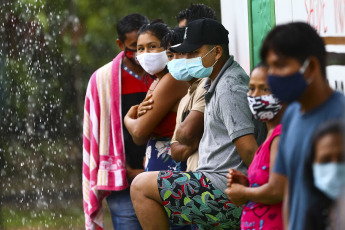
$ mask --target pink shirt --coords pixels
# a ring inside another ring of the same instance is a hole
[[[242,216],[241,221],[241,229],[246,230],[283,229],[282,210],[282,202],[274,205],[266,205],[250,201],[243,206]],[[263,143],[256,152],[253,160],[248,170],[248,178],[250,187],[258,187],[268,182],[269,178],[270,166],[270,146],[274,137],[279,136],[281,132],[282,125],[280,124],[274,129],[270,138]]]

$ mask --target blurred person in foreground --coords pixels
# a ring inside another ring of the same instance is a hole
[[[117,46],[122,50],[112,61],[98,69],[92,76],[88,84],[85,100],[83,131],[83,195],[86,229],[103,229],[103,221],[102,200],[106,197],[112,220],[114,229],[125,229],[132,230],[141,229],[132,204],[129,191],[130,183],[138,173],[143,172],[143,159],[145,152],[145,145],[139,146],[134,144],[130,135],[123,123],[123,118],[131,106],[139,103],[144,99],[152,80],[135,59],[138,28],[150,22],[145,16],[134,13],[123,17],[117,24],[118,37],[116,41]]]
[[[257,147],[256,137],[261,144],[266,134],[263,125],[253,118],[248,106],[247,95],[249,78],[244,71],[228,52],[228,31],[217,21],[210,19],[200,19],[189,23],[185,30],[185,34],[183,44],[169,48],[178,53],[190,53],[189,57],[182,62],[191,77],[196,78],[208,78],[206,83],[207,91],[205,98],[206,104],[204,122],[204,133],[199,146],[199,165],[195,172],[180,172],[172,171],[146,172],[139,175],[133,182],[131,189],[131,196],[137,215],[142,226],[146,229],[169,229],[169,220],[176,225],[196,224],[202,228],[237,229],[240,225],[240,219],[242,208],[233,204],[224,193],[226,186],[226,175],[229,168],[234,168],[245,173],[252,160]]]
[[[312,188],[309,183],[305,183],[305,164],[312,145],[311,140],[316,128],[322,123],[339,118],[345,118],[345,99],[343,94],[333,91],[328,83],[326,73],[326,50],[322,39],[310,25],[300,22],[296,22],[277,26],[268,34],[263,43],[260,53],[261,58],[268,66],[268,82],[273,95],[283,102],[289,104],[282,119],[282,132],[280,139],[277,157],[273,171],[270,176],[269,183],[251,190],[251,197],[267,195],[270,199],[280,201],[284,195],[283,210],[285,229],[297,230],[304,229],[307,210],[311,207],[312,204],[321,200],[320,194],[312,192]]]
[[[345,183],[345,125],[344,121],[336,120],[321,125],[316,131],[312,140],[311,153],[309,158],[306,162],[306,176],[305,181],[310,184],[313,190],[313,193],[319,194],[320,198],[317,202],[311,205],[306,214],[306,219],[305,230],[345,229],[343,224],[341,227],[341,222],[344,216],[341,212],[340,208],[342,204],[341,200],[344,193]]]

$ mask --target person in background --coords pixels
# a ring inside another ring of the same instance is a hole
[[[145,16],[134,13],[123,17],[117,24],[118,37],[115,43],[122,50],[111,62],[98,69],[92,76],[88,84],[85,100],[85,104],[83,128],[83,194],[86,229],[103,228],[102,199],[106,197],[112,220],[114,229],[125,229],[132,230],[141,229],[140,225],[134,211],[129,192],[130,183],[138,173],[143,172],[143,158],[145,154],[145,146],[138,146],[134,144],[130,135],[123,123],[123,118],[131,106],[140,103],[144,98],[152,81],[150,77],[135,60],[138,28],[150,22]]]
[[[253,160],[248,169],[248,177],[244,174],[233,169],[229,169],[228,180],[228,187],[225,191],[231,201],[238,205],[242,205],[243,201],[237,202],[236,197],[248,193],[246,192],[254,187],[261,186],[269,181],[269,176],[273,169],[278,149],[279,137],[281,133],[282,126],[280,124],[284,109],[282,104],[271,92],[267,82],[267,67],[262,64],[260,64],[253,69],[250,79],[249,84],[248,98],[249,106],[254,116],[262,121],[266,122],[268,133],[265,141],[256,152]],[[243,207],[241,222],[241,230],[260,230],[283,229],[282,213],[282,203],[273,204],[269,205],[260,203],[260,199],[254,200],[249,196],[245,196],[247,202]]]
[[[172,158],[176,161],[187,161],[187,167],[186,171],[195,171],[198,165],[199,156],[198,149],[203,132],[204,126],[204,119],[205,99],[206,89],[204,89],[206,78],[198,79],[189,75],[184,62],[184,58],[188,58],[192,53],[180,54],[182,53],[172,53],[177,57],[168,62],[168,69],[171,74],[176,80],[188,82],[190,86],[186,95],[181,99],[178,110],[174,135],[171,142],[171,152]],[[183,37],[185,30],[184,28],[176,28],[174,32],[179,39],[177,44],[183,43]]]
[[[188,73],[194,78],[208,78],[206,84],[208,88],[205,98],[206,103],[204,116],[204,133],[199,146],[199,165],[195,172],[188,172],[166,171],[141,173],[133,182],[131,189],[131,196],[139,221],[144,229],[169,229],[169,220],[176,225],[196,224],[202,228],[237,229],[240,225],[240,219],[242,208],[233,204],[224,193],[226,186],[226,175],[229,168],[234,168],[245,173],[250,164],[258,146],[256,138],[260,144],[266,135],[264,126],[260,127],[259,122],[253,118],[249,108],[246,93],[248,89],[249,78],[244,71],[228,52],[228,32],[223,25],[212,19],[200,19],[189,23],[185,33],[183,44],[169,48],[178,53],[193,53],[191,57],[184,60]]]
[[[280,200],[284,194],[283,212],[285,229],[302,230],[305,225],[306,213],[312,204],[320,202],[322,198],[319,193],[314,193],[309,183],[305,183],[305,164],[312,145],[311,140],[316,128],[321,124],[331,120],[343,118],[345,114],[345,98],[343,94],[333,91],[328,83],[326,73],[326,50],[322,39],[310,25],[300,22],[296,22],[277,26],[269,32],[263,43],[260,53],[261,58],[268,66],[268,83],[273,94],[281,101],[289,104],[282,119],[282,131],[275,165],[269,181],[266,185],[257,188],[252,196],[266,194],[271,200],[275,199]]]
[[[306,219],[305,230],[315,230],[338,229],[342,229],[338,225],[343,217],[335,208],[336,206],[336,201],[341,198],[345,184],[345,125],[344,120],[334,120],[321,125],[316,131],[312,140],[311,153],[309,158],[306,162],[306,176],[305,181],[310,184],[313,190],[312,192],[318,194],[321,199],[316,203],[312,204],[306,214]]]
[[[186,171],[195,171],[198,165],[199,155],[198,151],[199,143],[203,134],[204,124],[205,94],[207,89],[204,89],[206,78],[202,79],[191,78],[187,72],[184,65],[181,62],[181,60],[177,60],[168,63],[168,69],[171,70],[172,75],[175,79],[187,81],[190,85],[188,92],[180,102],[174,135],[172,141],[171,151],[173,159],[176,160],[187,161],[187,167]],[[187,24],[198,19],[207,18],[218,20],[215,11],[211,8],[203,4],[191,4],[191,6],[184,10],[179,12],[176,18],[179,26],[182,29],[176,29],[176,33],[180,38],[180,43],[183,43],[183,35]],[[190,53],[182,54],[178,53],[174,53],[178,57],[174,59],[184,58],[188,58],[192,55]]]
[[[176,113],[180,99],[187,93],[188,83],[177,81],[169,74],[166,65],[168,61],[166,51],[162,45],[162,39],[169,31],[168,26],[158,21],[141,27],[138,33],[137,54],[137,58],[140,64],[149,74],[154,75],[156,79],[149,90],[148,95],[152,95],[151,101],[154,101],[154,106],[143,115],[137,115],[141,105],[132,106],[125,117],[124,122],[134,141],[138,145],[147,144],[146,153],[145,171],[170,170],[186,170],[185,163],[176,162],[171,158],[170,151],[170,141],[173,134],[176,121]]]
[[[171,60],[181,58],[182,53],[175,53],[170,50],[170,47],[173,46],[177,45],[181,43],[182,43],[185,29],[180,27],[176,27],[173,29],[163,38],[162,43],[162,44],[167,51],[168,61],[170,62]]]
[[[184,27],[190,22],[198,19],[207,18],[218,20],[215,11],[211,8],[203,4],[197,3],[199,4],[192,4],[187,8],[184,10],[180,11],[176,17],[177,21],[179,27]]]

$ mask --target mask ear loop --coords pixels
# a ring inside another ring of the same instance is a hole
[[[307,58],[304,62],[299,71],[300,71],[303,75],[305,71],[308,66],[309,66],[310,62],[309,58]]]
[[[208,55],[212,50],[213,52],[213,49],[217,46],[214,47],[207,53],[202,57],[200,58],[202,59]]]
[[[299,71],[300,73],[304,75],[305,71],[308,67],[310,63],[310,59],[308,57],[304,62]],[[312,81],[312,79],[306,79],[306,81],[308,84],[309,85]]]
[[[209,52],[202,57],[200,58],[203,59],[205,57],[217,47],[215,45]],[[215,61],[215,63],[210,67],[212,67],[217,63],[219,59]]]

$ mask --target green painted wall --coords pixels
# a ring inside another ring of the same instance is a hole
[[[254,66],[258,64],[261,61],[259,55],[260,49],[263,41],[266,35],[275,25],[275,13],[274,0],[248,0],[248,19],[249,27],[250,63],[250,69],[252,70]]]

